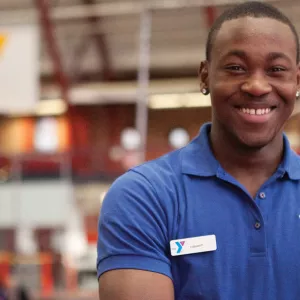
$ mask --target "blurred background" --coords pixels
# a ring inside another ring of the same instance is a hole
[[[227,7],[244,1],[216,0],[49,0],[0,0],[0,279],[3,283],[19,282],[27,287],[34,299],[97,299],[96,256],[97,221],[103,198],[112,181],[131,167],[185,145],[198,133],[200,126],[211,119],[210,98],[200,95],[197,77],[199,62],[205,58],[204,51],[208,30],[215,18]],[[300,110],[297,106],[285,130],[295,151],[300,151]],[[300,30],[300,1],[270,1],[288,15]]]

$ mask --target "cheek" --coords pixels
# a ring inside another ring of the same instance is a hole
[[[219,106],[226,105],[235,94],[238,94],[240,89],[238,85],[226,82],[227,81],[221,81],[217,82],[211,86],[211,100],[213,104],[215,103]]]
[[[227,75],[223,74],[223,72],[215,72],[213,77],[210,82],[211,84],[210,88],[214,95],[222,96],[222,98],[227,98],[236,93],[240,91],[241,80],[237,77],[230,77]]]
[[[291,84],[287,85],[283,85],[279,88],[277,90],[278,95],[281,97],[285,104],[292,107],[294,104],[296,99],[297,87],[295,84]]]

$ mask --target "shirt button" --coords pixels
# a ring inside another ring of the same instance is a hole
[[[260,222],[256,222],[254,226],[257,230],[261,228],[261,223]]]
[[[261,199],[265,199],[266,198],[266,194],[263,192],[262,191],[259,195],[259,196]]]

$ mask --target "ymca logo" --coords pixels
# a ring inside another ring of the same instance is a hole
[[[0,34],[0,54],[3,52],[5,45],[7,41],[7,36]]]
[[[182,250],[185,243],[185,241],[180,241],[182,242],[176,242],[177,248],[177,254],[181,253]]]

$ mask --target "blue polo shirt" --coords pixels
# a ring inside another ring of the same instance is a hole
[[[215,158],[211,150],[209,140],[210,124],[205,124],[201,129],[199,135],[185,147],[152,161],[132,169],[115,181],[107,194],[102,207],[99,222],[98,258],[97,263],[98,276],[109,270],[118,269],[137,269],[160,273],[171,278],[174,284],[175,300],[300,300],[300,159],[291,149],[287,139],[284,135],[284,159],[275,173],[261,188],[254,200],[245,188],[223,169]],[[169,241],[207,235],[216,235],[217,250],[180,256],[171,256]]]

